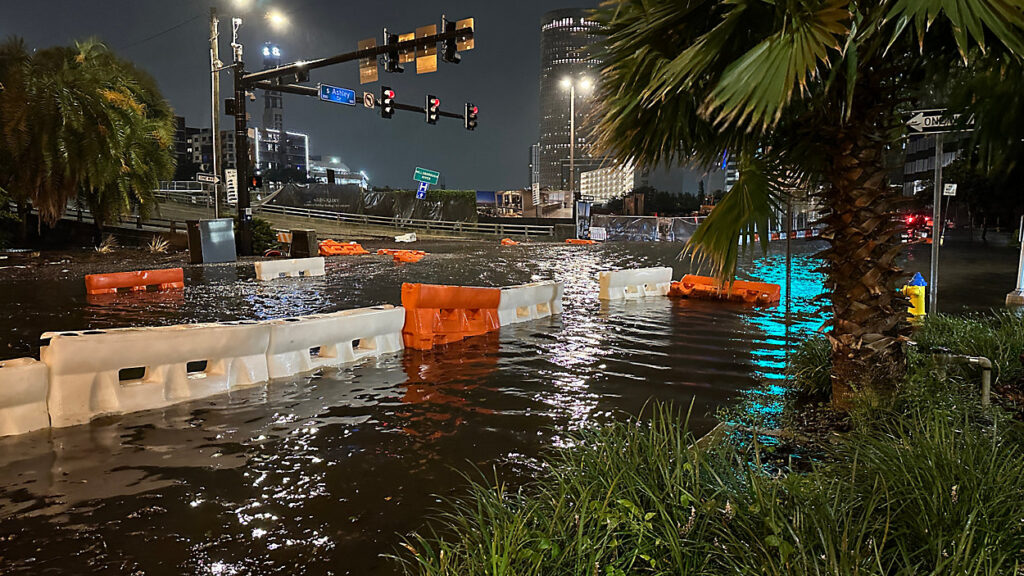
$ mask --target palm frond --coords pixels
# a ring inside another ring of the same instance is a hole
[[[919,43],[923,46],[926,32],[943,16],[950,24],[955,41],[962,56],[965,60],[973,42],[984,51],[986,47],[986,31],[990,32],[995,38],[1019,58],[1024,56],[1024,14],[1020,0],[897,0],[885,19],[897,22],[895,34],[903,33],[908,24],[912,24]]]

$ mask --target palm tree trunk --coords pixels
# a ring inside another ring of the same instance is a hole
[[[843,410],[850,408],[854,394],[870,398],[885,395],[893,389],[905,370],[905,352],[903,346],[909,327],[907,320],[907,300],[895,290],[901,272],[896,263],[901,247],[899,223],[895,215],[900,198],[899,190],[888,185],[884,158],[885,138],[879,122],[865,121],[858,125],[848,126],[838,133],[837,146],[829,175],[831,187],[827,194],[824,236],[832,246],[819,255],[824,258],[833,312],[831,323],[833,406]]]

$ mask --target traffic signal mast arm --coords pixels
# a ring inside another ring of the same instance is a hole
[[[294,77],[297,73],[364,58],[374,58],[395,51],[408,51],[433,45],[448,40],[472,39],[474,35],[474,28],[463,28],[443,32],[439,34],[402,41],[397,43],[373,47],[306,62],[298,62],[267,70],[246,74],[241,79],[245,85],[253,85],[258,82],[266,81],[286,77]]]
[[[292,84],[278,85],[267,82],[259,82],[254,85],[259,89],[272,90],[287,93],[315,97],[319,98],[319,92],[316,87],[304,86]],[[415,112],[423,114],[424,110],[422,106],[403,104],[396,102],[392,105],[395,110],[401,110]],[[443,111],[439,109],[438,116],[457,119],[464,119],[464,115],[456,113]],[[382,106],[379,100],[375,105],[378,108]]]

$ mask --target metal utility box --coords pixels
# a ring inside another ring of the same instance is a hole
[[[306,258],[319,256],[319,246],[317,238],[316,230],[310,229],[293,229],[291,232],[292,238],[291,242],[290,255],[291,258]]]
[[[234,222],[231,218],[224,219],[196,220],[187,221],[188,238],[190,257],[190,262],[194,264],[207,263],[235,262],[237,258],[234,230]]]

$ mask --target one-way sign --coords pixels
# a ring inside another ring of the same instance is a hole
[[[197,173],[195,176],[195,180],[199,182],[212,183],[218,183],[219,179],[213,174],[203,173]]]
[[[915,110],[906,124],[913,134],[933,134],[972,129],[975,122],[973,114],[965,122],[961,122],[962,114],[946,115],[947,109]]]

